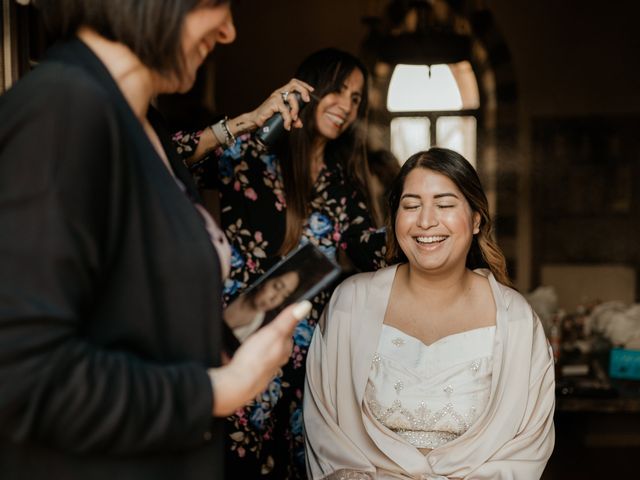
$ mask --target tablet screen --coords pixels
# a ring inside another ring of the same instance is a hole
[[[251,334],[274,318],[287,306],[305,299],[311,299],[338,277],[340,270],[339,266],[312,244],[308,243],[290,254],[268,271],[231,303],[227,307],[224,312],[224,318],[226,323],[231,330],[238,342],[229,341],[228,334],[226,343],[236,343],[228,346],[232,351]]]

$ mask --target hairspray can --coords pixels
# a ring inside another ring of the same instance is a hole
[[[256,132],[254,136],[255,140],[264,147],[270,147],[274,145],[284,132],[284,120],[281,113],[277,112],[264,123]],[[289,94],[296,97],[299,107],[299,111],[306,105],[299,92],[292,92]]]

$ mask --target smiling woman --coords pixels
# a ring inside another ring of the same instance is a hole
[[[399,243],[395,222],[403,218],[401,203],[406,196],[415,198],[417,210],[425,201],[425,207],[420,210],[434,216],[432,219],[426,218],[427,223],[442,218],[449,218],[448,211],[453,213],[452,218],[458,219],[460,213],[466,212],[471,216],[473,235],[467,235],[471,242],[467,249],[465,264],[468,269],[489,268],[498,281],[506,285],[511,286],[504,256],[493,238],[493,224],[489,212],[488,201],[476,171],[466,159],[454,151],[440,148],[433,148],[409,158],[391,187],[389,198],[390,216],[387,235],[387,261],[407,261],[407,254]],[[411,174],[413,182],[407,187],[407,180]],[[419,222],[425,221],[421,215]]]
[[[368,271],[383,265],[385,233],[376,229],[371,214],[367,162],[365,151],[368,73],[361,62],[351,54],[331,48],[318,51],[303,60],[292,80],[276,91],[257,109],[206,129],[198,136],[178,134],[176,138],[204,187],[220,192],[221,222],[233,250],[234,265],[225,289],[225,301],[231,302],[284,255],[304,243],[313,243],[329,256],[334,258],[343,250],[359,270]],[[326,289],[314,298],[311,314],[296,327],[293,354],[282,375],[275,379],[270,390],[279,392],[278,396],[263,394],[259,401],[228,419],[228,478],[304,478],[305,463],[303,439],[300,424],[305,359],[310,336],[332,290]],[[281,113],[290,129],[271,150],[266,150],[247,133],[277,111]],[[299,110],[293,91],[299,92],[307,105]],[[218,140],[212,131],[223,124],[228,130],[229,136],[222,131]],[[257,425],[246,420],[258,417],[262,419]],[[283,96],[291,104],[291,111],[284,105]]]
[[[409,157],[393,185],[389,200],[392,215],[388,229],[388,260],[400,260],[400,265],[352,277],[338,287],[320,322],[324,329],[316,329],[308,354],[304,415],[309,476],[313,479],[366,478],[516,478],[539,479],[553,448],[554,369],[552,356],[538,318],[521,295],[509,288],[504,258],[492,239],[488,203],[475,170],[461,155],[447,149],[433,148]]]
[[[207,8],[207,2],[201,2],[200,8],[189,12],[185,17],[181,40],[182,52],[182,61],[180,67],[179,86],[173,88],[175,92],[184,93],[191,89],[195,81],[197,71],[205,59],[211,52],[217,43],[226,44],[234,41],[236,34],[228,1],[212,2],[211,4],[220,4],[219,8]],[[164,93],[172,93],[172,88],[167,86],[169,91]]]
[[[474,234],[479,233],[480,214],[472,211],[470,205],[452,180],[443,175],[424,168],[420,168],[412,171],[407,175],[395,222],[395,234],[400,248],[412,261],[416,267],[435,272],[458,268],[466,263],[466,257]]]
[[[362,101],[362,93],[364,85],[364,77],[362,71],[355,69],[344,79],[344,82],[338,91],[329,93],[323,97],[317,105],[315,119],[318,136],[328,140],[334,140],[356,120],[358,107]]]

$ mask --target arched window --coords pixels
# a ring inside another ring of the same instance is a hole
[[[452,149],[462,154],[475,166],[477,148],[476,144],[477,114],[480,105],[477,81],[471,65],[467,60],[455,64],[443,65],[397,65],[392,75],[387,96],[387,109],[391,114],[391,150],[402,163],[412,154],[435,145]]]

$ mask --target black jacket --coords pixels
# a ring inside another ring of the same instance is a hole
[[[75,40],[56,46],[45,61],[0,98],[0,478],[5,479],[214,479],[221,476],[222,433],[211,417],[211,385],[205,369],[219,364],[221,309],[221,284],[219,262],[200,216],[189,198],[197,196],[188,173],[173,154],[160,125],[154,122],[169,154],[174,171],[186,187],[186,195],[165,168],[106,68],[82,42]]]

